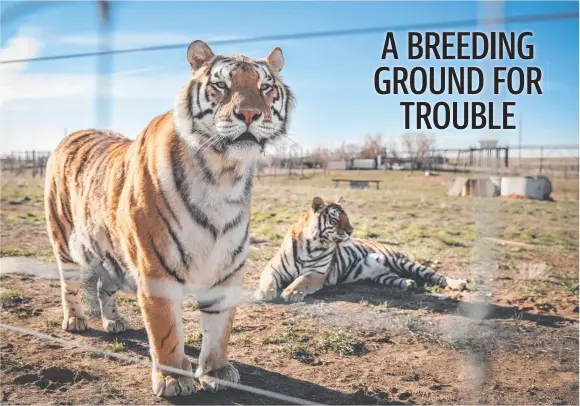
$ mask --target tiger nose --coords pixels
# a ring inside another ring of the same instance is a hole
[[[252,110],[239,110],[234,112],[234,115],[240,120],[244,122],[248,125],[255,121],[260,117],[262,113],[258,111]]]

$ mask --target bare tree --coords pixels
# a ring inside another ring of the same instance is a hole
[[[366,137],[363,148],[360,155],[361,158],[369,158],[374,159],[378,156],[382,154],[384,149],[383,146],[383,138],[382,134],[378,133],[373,136],[369,134]]]
[[[348,143],[350,144],[346,144],[344,149],[347,159],[352,159],[357,157],[357,156],[360,152],[362,148],[360,145],[353,143]]]
[[[416,132],[407,132],[401,136],[402,149],[406,152],[411,160],[413,169],[420,165],[424,165],[426,162],[430,152],[435,146],[435,137],[431,134]]]
[[[399,154],[398,152],[399,150],[398,144],[396,139],[391,138],[384,144],[386,144],[385,148],[387,157],[391,156],[393,158],[398,158]]]

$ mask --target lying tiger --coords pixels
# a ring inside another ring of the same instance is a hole
[[[281,295],[288,302],[301,301],[306,295],[314,293],[326,285],[335,285],[369,280],[380,284],[397,287],[404,290],[413,289],[420,285],[439,286],[454,290],[463,290],[466,286],[467,281],[448,278],[422,265],[415,263],[403,254],[392,250],[386,246],[372,241],[352,238],[353,230],[347,214],[340,204],[342,199],[332,202],[325,201],[319,197],[315,197],[309,210],[301,214],[300,218],[288,231],[278,252],[267,265],[261,275],[259,288],[254,295],[254,299],[267,301],[277,297],[279,289],[286,286]]]

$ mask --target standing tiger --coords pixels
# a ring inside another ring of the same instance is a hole
[[[369,281],[406,290],[416,288],[418,284],[434,285],[456,290],[464,290],[467,281],[447,278],[424,266],[413,262],[406,256],[390,249],[386,246],[372,241],[352,238],[353,230],[346,212],[340,204],[341,198],[334,202],[328,202],[319,197],[315,197],[309,210],[301,214],[300,218],[288,231],[278,252],[266,266],[261,275],[259,286],[254,295],[256,300],[271,300],[277,297],[280,289],[285,287],[281,295],[286,302],[300,301],[307,295],[316,292],[324,286]]]
[[[193,378],[160,370],[157,364],[192,371],[192,365],[185,355],[181,308],[185,295],[194,294],[201,312],[200,325],[203,337],[196,377],[206,390],[219,390],[219,379],[234,382],[239,380],[239,373],[228,361],[227,349],[236,305],[242,290],[244,266],[249,252],[250,203],[257,161],[267,145],[285,136],[293,105],[293,95],[278,75],[284,64],[281,48],[274,48],[267,58],[258,60],[239,55],[228,57],[214,54],[208,45],[201,41],[193,41],[186,52],[192,75],[179,93],[173,110],[154,118],[134,141],[114,133],[95,130],[76,131],[61,142],[48,161],[45,194],[45,207],[49,235],[61,274],[64,317],[62,328],[68,331],[82,331],[88,328],[79,293],[81,283],[64,279],[63,270],[89,270],[85,285],[95,304],[92,309],[100,312],[104,328],[113,334],[129,329],[129,322],[118,313],[115,304],[115,292],[120,289],[136,291],[148,336],[153,364],[152,387],[156,396],[188,395],[196,390]]]

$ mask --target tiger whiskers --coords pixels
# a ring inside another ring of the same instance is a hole
[[[212,136],[201,145],[197,148],[196,155],[200,154],[203,150],[211,147],[215,145],[220,139],[220,138],[219,134],[216,134]]]

